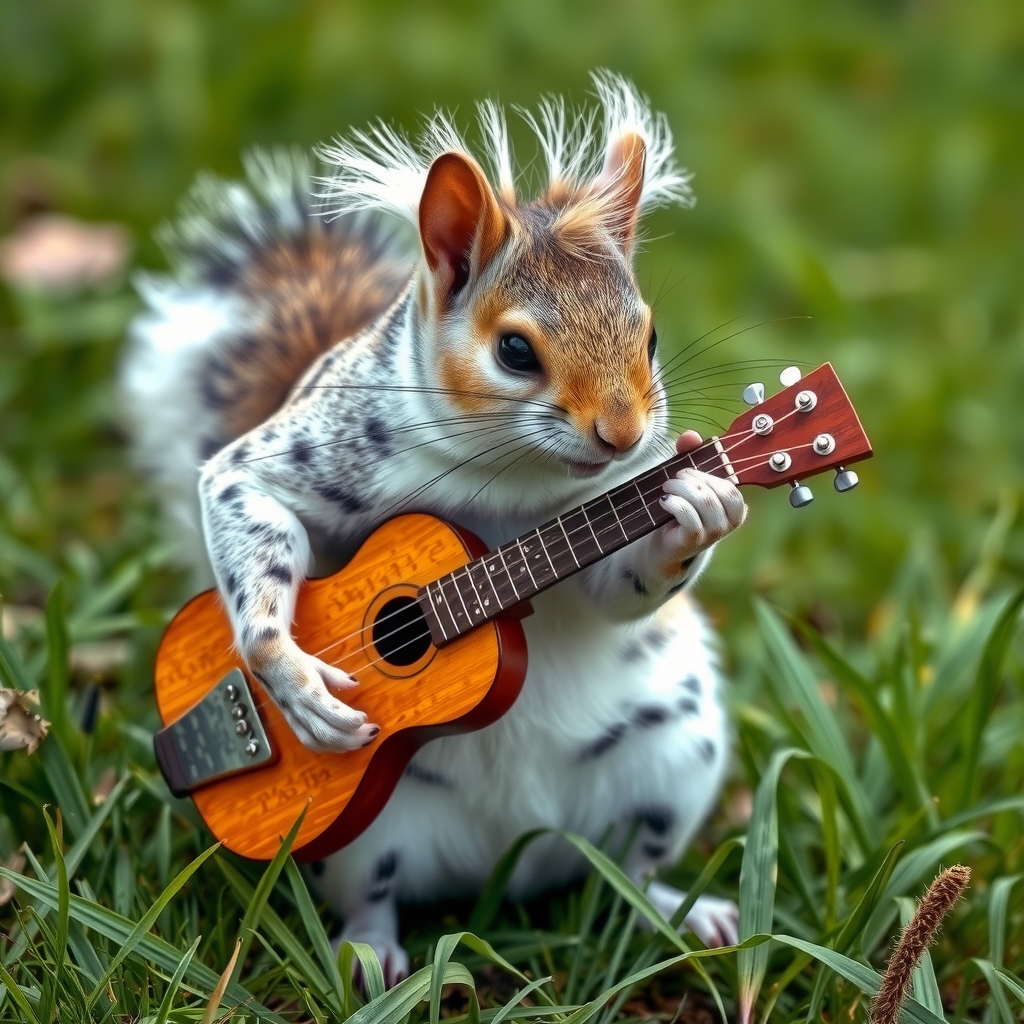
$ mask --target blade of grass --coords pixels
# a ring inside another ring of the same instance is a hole
[[[836,922],[837,905],[839,884],[842,862],[838,824],[838,803],[834,779],[829,770],[816,763],[812,763],[811,769],[814,776],[821,806],[822,838],[826,864],[826,879],[824,909],[824,931],[831,931]]]
[[[489,929],[496,917],[509,882],[524,849],[539,835],[546,830],[533,830],[522,835],[515,841],[497,863],[475,904],[468,923],[468,931],[478,934]]]
[[[259,924],[260,918],[272,890],[289,856],[292,845],[304,819],[308,805],[299,814],[288,833],[282,840],[277,852],[265,870],[254,892],[253,899],[248,903],[239,928],[238,935],[241,942],[241,952],[235,961],[231,981],[237,983],[251,945],[254,933]]]
[[[343,948],[348,947],[359,963],[362,975],[362,979],[368,1000],[372,1001],[384,994],[386,988],[381,964],[373,947],[366,943],[358,942],[347,942],[342,944]]]
[[[590,935],[600,902],[604,887],[603,879],[598,872],[591,872],[584,886],[582,896],[582,909],[578,931],[579,939],[571,959],[568,973],[563,992],[565,1002],[569,1003],[573,1002],[586,946],[586,940]],[[599,946],[594,955],[596,960],[603,948],[599,939]],[[606,939],[607,926],[602,931],[601,938]],[[612,918],[609,914],[608,925]]]
[[[848,916],[840,932],[830,944],[832,948],[844,954],[851,949],[880,900],[894,869],[903,841],[899,841],[889,850],[864,893],[853,910]],[[833,973],[826,969],[817,972],[806,1020],[810,1022],[817,1019],[826,994],[825,989]]]
[[[496,952],[487,941],[468,931],[463,931],[442,936],[436,944],[433,961],[433,965],[436,969],[432,977],[429,995],[430,1007],[430,1024],[439,1024],[441,988],[444,983],[445,971],[456,948],[460,943],[510,973],[521,982],[526,983],[529,979],[521,972]]]
[[[66,855],[66,861],[69,878],[73,877],[103,825],[117,804],[131,777],[126,775],[115,786],[105,801],[100,805],[95,814],[91,815],[87,824]]]
[[[999,691],[1001,667],[1007,650],[1017,630],[1021,609],[1024,604],[1024,588],[1010,598],[1000,613],[986,641],[965,712],[964,721],[964,753],[958,772],[962,781],[958,809],[963,810],[977,799],[977,777],[984,729],[993,709]]]
[[[26,1024],[39,1024],[39,1021],[28,999],[18,984],[1,961],[0,964],[0,979],[6,987],[7,993],[20,1011]]]
[[[490,1018],[489,1024],[499,1024],[513,1014],[519,1003],[545,984],[552,981],[551,976],[537,978],[521,989]]]
[[[303,977],[308,985],[327,1002],[330,992],[330,982],[320,972],[302,944],[273,908],[268,905],[264,907],[261,919],[261,928],[285,953],[294,967]],[[255,890],[236,868],[219,855],[213,859],[236,895],[241,905],[248,906],[254,898]]]
[[[782,770],[791,759],[806,759],[812,755],[793,747],[775,752],[757,787],[740,874],[739,893],[739,934],[741,941],[758,934],[770,934],[772,927],[778,863],[778,835],[777,790]],[[746,948],[737,956],[739,1024],[750,1024],[768,962],[768,944]]]
[[[299,912],[314,952],[323,968],[332,991],[326,994],[334,995],[328,1004],[335,1013],[341,1013],[344,1007],[345,993],[337,958],[332,948],[321,918],[316,909],[300,871],[293,858],[289,857],[285,863],[285,870]]]
[[[903,744],[900,731],[875,694],[873,685],[830,645],[820,633],[799,619],[790,619],[792,624],[815,650],[827,668],[853,700],[872,733],[879,741],[885,753],[892,780],[901,791],[911,807],[927,806],[935,825],[938,821],[938,813],[918,768]]]
[[[973,961],[985,979],[988,985],[995,1015],[1000,1024],[1016,1024],[1015,1018],[1006,996],[1003,980],[996,973],[994,965],[988,960],[980,958],[973,958]]]
[[[44,810],[44,817],[54,855],[57,880],[57,927],[54,937],[53,947],[54,965],[52,983],[44,989],[45,996],[40,1005],[40,1016],[42,1020],[49,1021],[54,1013],[58,989],[64,984],[67,957],[70,892],[67,868],[63,853],[63,831],[61,814],[58,808],[55,824]]]
[[[989,961],[996,967],[1003,967],[1008,901],[1013,886],[1024,876],[1018,874],[1013,876],[997,878],[992,884],[989,899]]]
[[[92,1006],[117,968],[127,956],[131,954],[144,936],[148,933],[163,909],[194,874],[220,847],[219,843],[210,847],[179,872],[132,929],[101,978],[89,995],[87,1002],[87,1008]]]
[[[53,588],[47,600],[45,609],[46,647],[47,656],[46,673],[46,683],[41,692],[43,715],[51,721],[51,729],[65,747],[73,741],[67,715],[67,699],[69,684],[69,669],[68,660],[69,644],[67,624],[67,602],[65,581],[61,578]]]
[[[586,1004],[567,1016],[562,1024],[583,1024],[597,1014],[611,998],[623,990],[633,988],[660,973],[687,962],[697,963],[704,959],[723,957],[767,942],[772,937],[767,935],[752,936],[739,945],[700,950],[691,950],[655,964],[643,970],[627,976]]]
[[[994,972],[1009,992],[1013,995],[1024,1004],[1024,983],[1004,968],[998,966],[994,968]]]
[[[391,989],[377,996],[360,1009],[350,1018],[347,1024],[396,1024],[408,1016],[417,1005],[428,997],[436,965],[431,964],[414,973]],[[471,1001],[476,1001],[475,988],[473,976],[463,965],[450,962],[442,973],[442,985],[455,984],[468,986],[471,991]]]
[[[33,684],[18,654],[0,631],[0,679],[7,687],[24,691],[28,691],[34,688]]]
[[[169,981],[165,992],[158,1008],[153,1024],[167,1024],[173,1003],[183,977],[201,941],[201,936],[197,936],[191,946],[182,957]]]
[[[803,737],[810,751],[832,767],[843,782],[848,801],[847,810],[861,846],[866,851],[874,848],[877,841],[872,815],[865,793],[855,770],[853,757],[834,714],[821,697],[814,672],[795,644],[776,613],[766,603],[758,601],[755,608],[768,657],[776,671],[768,675],[771,685],[783,687],[785,703],[793,704],[799,709],[806,725]]]
[[[80,781],[61,743],[58,735],[50,733],[40,745],[37,752],[45,775],[56,803],[61,809],[64,821],[69,831],[77,838],[83,833],[91,816],[88,802]]]

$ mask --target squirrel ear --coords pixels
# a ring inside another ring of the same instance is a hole
[[[437,157],[430,167],[419,204],[419,231],[427,263],[445,299],[452,297],[464,287],[472,273],[477,273],[489,263],[504,240],[507,228],[506,219],[483,172],[473,160],[459,153],[449,152]]]
[[[604,208],[603,220],[627,256],[631,253],[634,242],[645,175],[646,146],[642,137],[634,132],[627,132],[609,142],[601,172],[594,180],[591,187]]]

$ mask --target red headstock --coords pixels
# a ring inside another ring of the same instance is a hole
[[[872,448],[855,411],[831,364],[827,363],[736,418],[720,441],[739,483],[773,487],[816,475],[825,471],[871,457]],[[837,489],[847,489],[840,484],[841,476],[837,481]],[[793,500],[794,505],[806,503],[802,500]]]

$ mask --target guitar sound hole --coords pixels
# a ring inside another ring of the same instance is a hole
[[[394,598],[383,605],[377,613],[372,629],[373,642],[381,658],[390,665],[406,666],[417,662],[427,651],[431,642],[428,625],[415,598],[405,596]]]

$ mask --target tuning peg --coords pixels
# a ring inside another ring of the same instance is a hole
[[[801,370],[796,366],[788,366],[780,374],[779,380],[784,387],[788,387],[798,382],[802,376]]]
[[[842,493],[851,490],[857,486],[859,482],[859,478],[856,472],[846,470],[842,465],[837,468],[834,485],[836,491]]]
[[[757,405],[763,402],[765,397],[765,388],[763,383],[757,382],[749,385],[745,388],[742,394],[743,401],[747,404],[752,406]]]
[[[791,506],[795,508],[801,508],[809,504],[814,500],[813,495],[809,487],[802,485],[797,481],[793,481],[789,498]]]

